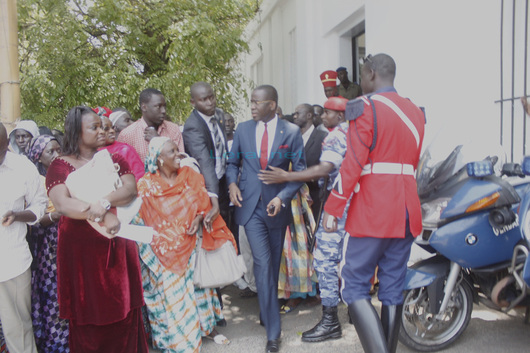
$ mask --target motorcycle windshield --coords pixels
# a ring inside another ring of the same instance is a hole
[[[416,174],[418,193],[421,199],[429,198],[445,185],[467,177],[466,165],[471,162],[483,160],[487,158],[494,162],[494,167],[495,173],[500,175],[502,165],[506,159],[506,154],[500,146],[493,144],[486,145],[474,144],[470,142],[453,142],[450,146],[447,140],[442,141],[435,140],[424,151],[420,159]]]

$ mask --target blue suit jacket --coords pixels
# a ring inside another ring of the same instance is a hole
[[[303,183],[299,182],[293,182],[267,185],[258,180],[258,174],[261,168],[256,146],[256,133],[257,121],[251,120],[239,124],[234,135],[232,148],[228,156],[228,163],[226,175],[228,184],[237,183],[243,197],[242,207],[235,207],[235,220],[237,224],[244,225],[248,222],[258,203],[262,202],[265,210],[267,205],[274,197],[278,196],[286,207],[282,207],[281,212],[274,217],[264,216],[270,228],[274,228],[288,225],[292,217],[291,213],[290,202]],[[297,171],[306,169],[304,146],[300,130],[297,126],[279,118],[268,164],[288,171],[292,161],[292,170]]]

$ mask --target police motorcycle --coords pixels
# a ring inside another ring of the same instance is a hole
[[[496,156],[465,164],[462,157],[463,145],[458,145],[443,162],[435,163],[428,148],[422,155],[417,172],[418,191],[422,207],[424,233],[414,241],[432,256],[408,266],[399,340],[413,350],[428,352],[444,349],[458,339],[469,324],[474,303],[481,303],[497,310],[507,312],[517,306],[526,306],[526,321],[528,322],[530,311],[530,176],[530,157],[525,158],[522,165],[512,163],[500,164]],[[494,173],[494,165],[502,169],[499,176]]]

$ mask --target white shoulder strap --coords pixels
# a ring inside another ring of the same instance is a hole
[[[394,102],[387,98],[383,96],[379,95],[374,95],[370,97],[372,100],[380,102],[384,104],[394,111],[405,124],[409,129],[412,133],[416,141],[417,147],[419,147],[420,141],[419,133],[416,128],[412,122],[407,116]]]

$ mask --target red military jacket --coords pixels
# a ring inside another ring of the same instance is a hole
[[[424,112],[409,100],[398,95],[394,89],[390,87],[369,96],[363,96],[349,102],[346,111],[346,119],[350,120],[347,151],[332,191],[325,205],[325,211],[336,217],[341,217],[348,200],[352,197],[346,220],[345,230],[353,237],[405,238],[406,219],[408,214],[411,233],[416,236],[422,233],[422,217],[415,176],[415,170],[419,160],[424,133],[425,119]],[[375,121],[373,110],[370,99],[375,107]]]

